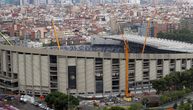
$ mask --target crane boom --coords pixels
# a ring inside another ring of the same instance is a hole
[[[0,36],[10,45],[12,46],[12,43],[4,36],[6,35],[3,35],[0,31]]]
[[[129,46],[127,40],[126,41],[124,37],[122,33],[122,37],[124,42],[124,46],[125,60],[125,94],[126,98],[129,98],[131,96],[129,90],[129,64],[128,66],[129,60]]]
[[[149,31],[150,27],[151,19],[154,19],[157,14],[157,10],[155,7],[155,11],[153,15],[154,16],[151,16],[148,20],[146,31],[146,34],[144,43],[143,48],[141,53],[142,53],[143,56],[145,50],[147,39],[149,35]],[[156,22],[155,30],[156,32],[154,32],[154,37],[157,38],[157,31],[158,26]]]
[[[149,35],[150,22],[151,20],[149,18],[146,30],[146,34],[144,43],[142,51],[142,56],[144,53],[147,41],[147,39]]]
[[[55,36],[58,48],[60,51],[60,44],[58,38],[58,37],[55,26],[54,21],[52,18],[52,24],[54,31],[54,36]]]

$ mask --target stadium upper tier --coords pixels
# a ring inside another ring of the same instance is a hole
[[[147,44],[147,46],[155,48],[161,50],[173,51],[178,52],[182,52],[193,53],[193,44],[189,43],[182,42],[178,41],[163,39],[158,38],[148,37],[147,40],[146,46]],[[124,35],[124,39],[130,42],[137,43],[143,45],[144,43],[145,37],[136,35]],[[123,40],[123,37],[120,35],[115,35],[111,36],[101,36],[102,38],[109,39],[119,40]]]
[[[109,46],[101,45],[96,46],[88,45],[70,45],[66,46],[61,46],[61,47],[60,49],[64,51],[91,51],[106,52],[119,53],[123,53],[124,51],[123,47],[119,46],[115,46],[113,45]],[[46,48],[53,49],[58,49],[58,47],[56,46],[51,46]]]
[[[91,36],[92,39],[94,39],[90,41],[90,44],[68,45],[61,45],[61,51],[90,51],[107,52],[118,53],[122,53],[124,52],[123,41],[123,37],[120,35],[109,35],[107,36]],[[164,39],[148,37],[147,40],[145,51],[144,53],[193,53],[193,44],[177,41]],[[142,48],[144,43],[145,37],[141,36],[133,35],[124,35],[124,39],[128,41],[129,43],[130,53],[141,53]],[[21,44],[19,38],[15,37],[9,37],[8,40],[12,42],[13,45],[22,46],[30,48],[27,45]],[[47,46],[45,47],[32,47],[35,48],[54,49],[58,49],[58,47],[56,46]],[[1,38],[0,41],[0,43],[4,44],[5,40]]]

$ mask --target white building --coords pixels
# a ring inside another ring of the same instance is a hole
[[[129,4],[140,4],[140,0],[129,0]]]

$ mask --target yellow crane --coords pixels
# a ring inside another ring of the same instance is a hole
[[[0,32],[0,35],[8,44],[12,46],[12,44],[5,36],[5,35]]]
[[[150,24],[152,19],[154,19],[157,14],[157,10],[155,6],[155,11],[153,15],[149,18],[147,18],[147,25],[145,38],[143,48],[141,53],[142,53],[143,56],[145,49],[147,41],[147,39],[149,36]],[[158,25],[156,22],[155,27],[154,37],[157,38]]]
[[[122,38],[124,43],[124,47],[125,59],[125,95],[124,99],[127,101],[131,101],[131,95],[129,89],[129,47],[128,42],[129,41],[125,40],[123,33],[122,35]]]
[[[143,47],[141,54],[142,53],[143,56],[145,49],[146,45],[148,36],[149,36],[149,32],[151,20],[150,18],[146,19],[148,20],[146,31],[146,34]]]
[[[58,38],[57,31],[56,33],[56,29],[53,18],[51,21],[52,21],[52,25],[54,30],[54,36],[55,36],[58,48],[60,51],[60,44]]]

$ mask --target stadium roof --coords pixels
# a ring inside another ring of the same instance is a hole
[[[146,45],[159,49],[164,50],[175,51],[180,52],[184,52],[193,53],[193,44],[189,43],[182,42],[178,41],[163,39],[157,38],[149,37],[148,36]],[[140,44],[144,44],[145,37],[144,36],[132,35],[124,35],[124,39],[130,41],[128,42],[132,42]],[[103,38],[110,39],[119,40],[123,40],[122,35],[112,35],[110,36],[100,36]]]

